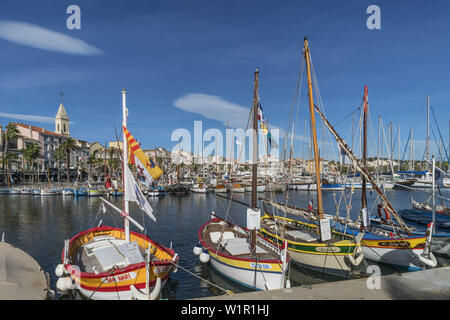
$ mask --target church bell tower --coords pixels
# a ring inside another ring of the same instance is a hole
[[[61,94],[61,100],[59,108],[55,118],[55,132],[62,135],[69,137],[70,136],[69,123],[69,118],[64,107],[63,102],[63,94],[61,91],[60,96]]]

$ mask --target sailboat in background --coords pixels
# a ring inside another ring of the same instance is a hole
[[[286,275],[290,259],[287,252],[286,245],[282,248],[257,234],[260,223],[260,210],[257,206],[257,142],[258,122],[257,111],[259,103],[258,90],[258,70],[256,70],[254,83],[253,114],[253,137],[252,198],[251,206],[247,210],[247,228],[241,227],[218,217],[212,212],[210,220],[200,227],[198,234],[200,246],[194,247],[194,254],[199,255],[200,261],[206,263],[210,261],[212,266],[224,276],[240,284],[255,290],[268,290],[279,289],[291,286],[286,280]]]
[[[351,150],[345,142],[331,125],[317,106],[313,106],[322,119],[325,125],[333,135],[336,141],[349,157],[355,167],[361,175],[363,183],[369,182],[383,204],[379,204],[380,214],[383,207],[385,211],[387,220],[389,220],[391,215],[395,218],[399,226],[399,232],[394,235],[382,229],[378,229],[370,225],[369,213],[367,211],[365,196],[365,188],[363,188],[362,200],[361,222],[350,222],[345,218],[338,216],[330,217],[333,221],[336,229],[348,235],[357,236],[361,231],[365,233],[361,241],[364,255],[366,259],[381,263],[393,265],[408,270],[413,271],[436,266],[436,260],[431,251],[431,240],[430,236],[413,236],[411,232],[413,229],[407,226],[396,211],[378,186],[376,181],[371,175],[368,170],[364,160],[362,162],[358,161]],[[368,97],[367,88],[366,86],[363,99],[365,113],[367,112],[368,104]]]
[[[130,143],[127,126],[126,92],[124,88],[122,92],[123,104],[123,140],[124,146],[122,164],[122,168],[124,195],[124,208],[120,209],[100,196],[101,204],[100,210],[104,213],[108,212],[107,207],[120,214],[124,220],[124,229],[104,226],[100,222],[99,226],[83,231],[66,241],[62,253],[62,263],[57,266],[55,272],[58,277],[57,288],[62,291],[69,289],[77,288],[83,296],[89,299],[108,300],[122,300],[137,299],[152,300],[156,299],[171,273],[175,271],[179,257],[175,251],[162,245],[143,234],[130,231],[130,222],[144,232],[144,227],[134,220],[130,215],[129,202],[135,202],[152,220],[157,222],[151,211],[153,211],[133,177],[128,165],[128,150],[127,146],[131,147],[130,156],[140,161],[140,149]],[[147,171],[143,175],[150,175],[146,162],[142,168]]]

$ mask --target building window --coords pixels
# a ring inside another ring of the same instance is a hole
[[[65,134],[66,130],[66,124],[63,124],[64,132]]]

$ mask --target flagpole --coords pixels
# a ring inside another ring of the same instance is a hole
[[[125,168],[128,164],[128,145],[126,136],[124,131],[123,134],[123,168],[122,172],[123,178],[123,185],[124,191],[123,189],[124,199],[124,210],[125,216],[129,216],[129,202],[125,199],[126,191],[125,189],[127,185],[127,174],[125,174]],[[122,89],[122,93],[123,115],[123,127],[127,129],[127,119],[126,96],[126,89]],[[125,239],[128,243],[130,240],[130,235],[129,220],[125,218],[124,219]]]

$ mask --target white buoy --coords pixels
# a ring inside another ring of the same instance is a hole
[[[60,277],[63,276],[64,272],[64,268],[63,264],[58,264],[56,268],[55,267],[55,272],[56,276]]]
[[[200,261],[203,263],[207,263],[209,261],[210,257],[208,253],[202,252],[199,257]]]
[[[61,291],[67,291],[67,285],[65,277],[61,277],[63,278],[58,278],[56,285],[57,289]]]
[[[202,247],[196,246],[193,248],[193,253],[198,256],[199,255],[202,253]]]
[[[66,281],[66,286],[67,290],[71,290],[75,288],[73,287],[75,287],[72,279],[69,275],[68,277],[65,277]]]

